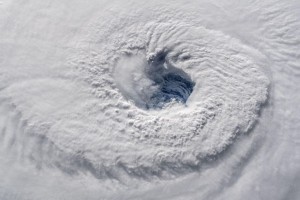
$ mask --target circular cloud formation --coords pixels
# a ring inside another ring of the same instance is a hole
[[[297,152],[299,133],[299,65],[299,6],[296,2],[262,1],[136,1],[60,1],[34,1],[27,1],[25,8],[18,1],[1,5],[1,41],[0,94],[1,175],[0,194],[30,199],[170,199],[297,199],[298,193],[300,163]]]
[[[269,80],[260,68],[251,57],[251,49],[237,40],[217,31],[198,26],[191,25],[187,22],[179,19],[170,19],[166,20],[164,14],[160,14],[156,21],[148,21],[142,17],[125,16],[120,18],[114,17],[109,26],[97,23],[92,25],[99,31],[89,34],[89,39],[93,38],[102,45],[90,47],[91,52],[85,52],[85,58],[80,61],[82,72],[87,73],[86,81],[94,86],[93,92],[98,98],[98,110],[104,114],[97,126],[100,133],[95,136],[98,140],[97,149],[93,145],[85,146],[85,150],[92,153],[84,154],[86,158],[97,166],[97,170],[117,174],[123,168],[127,173],[140,176],[178,174],[190,171],[201,164],[201,161],[209,156],[213,156],[218,154],[231,144],[236,136],[247,132],[254,126],[261,108],[267,98]],[[78,146],[67,146],[74,151],[78,150]]]

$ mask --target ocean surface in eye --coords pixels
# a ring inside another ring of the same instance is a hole
[[[36,200],[127,199],[213,199],[267,199],[278,200],[299,198],[300,174],[299,124],[300,116],[300,3],[296,1],[242,1],[232,0],[224,2],[203,0],[197,1],[123,1],[43,0],[0,0],[0,199]]]

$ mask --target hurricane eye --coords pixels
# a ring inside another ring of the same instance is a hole
[[[192,80],[190,76],[181,69],[175,67],[166,60],[167,54],[163,52],[150,57],[148,60],[143,59],[141,55],[133,56],[121,60],[117,65],[115,71],[115,76],[117,84],[124,97],[133,102],[137,106],[143,109],[161,109],[171,102],[186,104],[187,101],[193,90],[195,84]]]
[[[155,62],[151,62],[146,71],[148,77],[153,83],[157,89],[148,100],[147,104],[147,108],[163,108],[165,104],[170,103],[168,102],[174,101],[185,104],[193,91],[195,84],[191,79],[189,75],[182,70],[177,68],[166,62],[166,54],[159,54],[155,60]]]

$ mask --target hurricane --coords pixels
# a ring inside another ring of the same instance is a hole
[[[300,44],[300,3],[296,1],[269,0],[265,1],[189,1],[173,0],[163,1],[100,1],[0,0],[0,177],[0,199],[9,200],[62,200],[101,199],[105,200],[176,199],[273,199],[298,199],[300,195],[298,188],[300,184],[299,124]]]

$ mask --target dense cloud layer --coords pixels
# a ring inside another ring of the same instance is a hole
[[[192,199],[299,199],[299,145],[299,89],[300,62],[299,3],[272,1],[265,2],[255,1],[244,2],[234,1],[224,2],[212,1],[186,2],[170,1],[165,3],[133,1],[126,2],[68,1],[3,1],[0,5],[0,116],[1,144],[0,175],[3,180],[0,184],[0,199]]]

